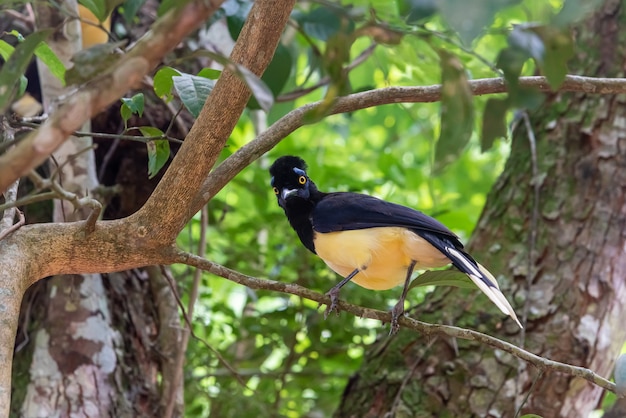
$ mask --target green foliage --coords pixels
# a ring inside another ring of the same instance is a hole
[[[151,140],[146,143],[148,155],[148,174],[150,179],[154,177],[161,170],[168,160],[170,155],[170,148],[169,143],[166,139],[160,140],[154,140],[155,137],[159,137],[164,138],[165,136],[163,132],[157,128],[148,126],[144,126],[138,128],[143,136],[147,138],[151,138]]]
[[[133,114],[137,114],[141,117],[143,113],[144,109],[144,97],[143,93],[138,93],[130,98],[121,98],[122,105],[120,108],[120,113],[124,122],[126,127],[128,121]]]
[[[78,2],[84,6],[92,12],[100,22],[104,22],[110,15],[115,8],[120,4],[124,3],[124,0],[78,0]]]
[[[474,122],[474,114],[473,97],[464,68],[456,56],[444,50],[439,51],[442,77],[441,117],[441,130],[435,153],[435,169],[440,170],[458,158],[472,135]]]
[[[13,51],[9,51],[8,44],[4,43],[4,48],[3,59],[5,53],[8,57],[0,72],[0,113],[4,113],[9,106],[16,95],[22,94],[25,88],[23,75],[37,48],[52,32],[51,30],[45,30],[36,32],[26,37]]]
[[[180,99],[185,106],[194,117],[198,117],[203,106],[207,98],[214,86],[215,82],[205,77],[191,75],[191,74],[182,73],[179,75],[172,77],[174,87]]]
[[[256,277],[294,283],[324,293],[340,278],[303,247],[289,225],[270,188],[267,168],[276,157],[287,154],[300,155],[309,163],[309,173],[322,191],[359,191],[414,208],[436,217],[464,239],[468,239],[485,202],[485,196],[502,168],[508,145],[505,141],[511,109],[537,107],[544,96],[520,87],[517,78],[541,70],[555,89],[562,81],[573,48],[567,25],[588,11],[583,0],[568,0],[563,8],[558,2],[483,0],[470,4],[459,0],[355,0],[342,2],[298,3],[292,23],[262,79],[217,53],[196,49],[185,59],[209,58],[235,72],[254,93],[249,108],[265,110],[271,124],[293,109],[320,100],[322,104],[307,120],[310,124],[297,130],[233,180],[208,203],[207,259]],[[239,373],[245,388],[203,342],[191,340],[185,370],[187,416],[331,416],[349,377],[357,370],[367,346],[388,329],[379,323],[342,313],[325,318],[316,303],[293,296],[249,289],[205,273],[201,283],[193,321],[194,333],[208,342]],[[194,75],[203,66],[168,58],[154,76],[154,92],[159,99],[183,105],[196,118],[221,72],[207,68]],[[391,86],[433,85],[443,83],[442,103],[391,104],[328,117],[328,113],[338,97],[351,92]],[[7,106],[28,61],[45,35],[25,39],[11,56],[12,46],[0,40],[0,54],[7,62],[0,73],[0,88],[10,86],[0,103]],[[65,75],[69,85],[87,82],[110,66],[116,45],[111,43],[74,58],[74,70]],[[473,286],[466,276],[454,271],[425,272],[415,279],[408,300],[419,304],[433,285]],[[142,125],[138,129],[147,141],[148,175],[153,178],[170,158],[170,147],[162,129]],[[349,283],[342,291],[341,298],[366,307],[389,309],[400,295],[400,288],[377,293]],[[510,91],[495,98],[473,97],[468,80],[502,75]],[[220,162],[257,136],[250,118],[243,114],[220,157]],[[253,2],[245,0],[229,0],[222,8],[232,37],[237,37]],[[195,216],[177,240],[180,246],[195,253],[200,233],[200,217]],[[145,109],[143,93],[122,100],[121,113],[125,122]],[[186,305],[193,272],[182,265],[172,267]],[[127,23],[133,21],[144,0],[126,0],[120,10]],[[117,1],[84,0],[99,18]],[[167,0],[160,2],[159,15],[186,2]],[[366,51],[364,62],[353,66],[354,60]],[[372,39],[384,39],[369,53]],[[290,101],[279,95],[290,92]]]
[[[414,278],[410,285],[410,289],[421,286],[450,286],[464,288],[475,289],[476,287],[471,281],[466,274],[453,270],[434,270],[430,271],[427,271]]]

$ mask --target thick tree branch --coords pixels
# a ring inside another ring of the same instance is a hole
[[[82,87],[73,95],[36,131],[30,134],[13,148],[0,157],[0,192],[4,191],[14,181],[38,166],[74,132],[93,116],[121,97],[159,63],[162,57],[219,8],[223,0],[197,0],[179,8],[175,8],[169,12],[153,26],[152,30],[139,40],[120,60],[112,62],[109,69],[97,79]]]
[[[430,324],[407,317],[401,317],[398,322],[402,327],[420,332],[427,337],[441,335],[468,340],[476,341],[511,354],[516,357],[533,365],[543,371],[554,371],[582,378],[613,393],[617,393],[615,384],[586,368],[563,363],[544,358],[529,352],[510,343],[476,331],[445,325]],[[324,304],[330,304],[330,297],[295,284],[280,282],[248,276],[187,252],[176,250],[177,254],[171,256],[176,262],[192,266],[209,272],[252,289],[275,291],[294,295]],[[384,323],[389,323],[391,319],[391,313],[355,305],[339,300],[338,309],[351,313],[358,317],[378,320]]]
[[[133,218],[150,230],[147,240],[169,244],[174,241],[179,233],[199,208],[190,209],[187,204],[181,211],[181,202],[191,202],[217,159],[246,105],[250,97],[251,93],[245,82],[230,69],[226,68],[216,83],[199,116],[169,168],[153,193],[144,206]],[[296,0],[257,0],[251,10],[232,52],[230,59],[234,64],[240,65],[260,76],[270,63],[294,4]],[[153,229],[155,214],[168,221]]]
[[[319,106],[321,102],[315,102],[293,110],[281,118],[255,139],[241,148],[213,170],[203,184],[191,207],[191,211],[195,213],[243,169],[262,155],[270,150],[287,136],[305,124],[305,115]],[[345,113],[376,106],[397,103],[422,103],[440,101],[441,85],[422,87],[389,87],[338,97],[329,114]],[[568,75],[558,92],[581,92],[591,94],[626,94],[626,78],[597,78]],[[477,79],[469,82],[474,96],[507,92],[506,85],[502,78]],[[521,86],[534,88],[547,93],[552,91],[545,77],[537,76],[533,77],[521,77],[519,81]]]

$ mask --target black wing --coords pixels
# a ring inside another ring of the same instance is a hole
[[[440,222],[416,210],[363,194],[340,192],[327,194],[318,202],[313,211],[311,217],[313,228],[316,232],[325,233],[344,230],[352,230],[379,227],[403,227],[411,230],[420,235],[425,232],[430,233],[442,238],[447,238],[459,248],[463,248],[456,235]]]

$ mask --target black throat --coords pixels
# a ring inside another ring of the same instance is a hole
[[[312,213],[317,203],[324,197],[325,193],[316,190],[312,190],[309,199],[304,199],[296,197],[287,200],[284,210],[290,224],[297,234],[304,246],[312,252],[316,253],[313,240],[314,236],[313,227],[311,221]]]

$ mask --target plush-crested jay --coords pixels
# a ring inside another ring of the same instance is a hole
[[[418,211],[363,194],[343,192],[327,193],[319,191],[306,172],[306,164],[301,158],[293,156],[282,156],[270,167],[271,183],[273,190],[291,225],[306,248],[316,254],[333,270],[345,278],[327,293],[332,299],[326,313],[332,312],[336,307],[339,291],[347,282],[352,281],[367,289],[384,290],[404,283],[404,288],[400,299],[392,310],[392,333],[398,328],[397,320],[404,312],[404,302],[413,270],[440,267],[452,264],[471,279],[503,313],[507,314],[521,327],[519,320],[510,304],[501,292],[494,277],[465,251],[457,236],[438,221]]]

